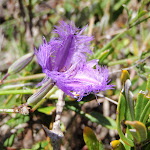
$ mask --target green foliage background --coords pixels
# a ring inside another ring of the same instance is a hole
[[[126,68],[130,74],[130,79],[132,83],[132,89],[135,101],[137,98],[140,90],[146,91],[146,86],[148,77],[150,70],[150,62],[149,58],[150,54],[150,11],[150,4],[149,0],[95,0],[12,0],[0,0],[0,7],[0,74],[2,78],[11,64],[20,57],[30,52],[34,52],[34,47],[38,47],[42,42],[43,35],[48,41],[54,36],[51,32],[55,25],[58,25],[60,20],[63,20],[69,23],[71,21],[75,22],[76,26],[81,28],[88,24],[88,26],[84,34],[95,37],[91,44],[91,48],[93,49],[93,56],[89,56],[89,59],[99,59],[99,64],[108,66],[111,82],[116,85],[114,90],[109,90],[102,93],[103,97],[98,97],[98,101],[102,103],[99,105],[96,101],[94,95],[90,95],[84,98],[81,102],[77,102],[69,97],[66,97],[66,103],[63,115],[65,123],[62,122],[62,129],[65,133],[65,137],[61,145],[67,149],[85,149],[85,144],[83,138],[83,129],[85,125],[91,127],[96,134],[99,140],[103,142],[104,148],[111,149],[110,143],[112,140],[119,139],[118,133],[114,130],[117,126],[115,121],[116,117],[116,105],[114,104],[105,102],[105,97],[108,97],[118,102],[120,92],[122,88],[120,76],[122,69]],[[51,127],[55,114],[54,110],[58,95],[59,90],[56,89],[54,95],[47,98],[48,100],[44,103],[32,114],[28,116],[24,116],[20,114],[12,114],[0,113],[0,131],[2,131],[6,124],[8,128],[5,133],[0,133],[0,141],[2,148],[11,147],[22,149],[45,149],[43,148],[51,149],[48,140],[42,132],[41,124]],[[11,80],[41,73],[42,71],[35,58],[24,70],[17,74],[12,75],[7,78],[8,82],[0,86],[0,108],[13,108],[25,103],[28,97],[37,89],[36,87],[37,83],[41,81],[43,76],[39,76],[38,78],[32,78],[28,80],[21,80],[17,82]],[[24,128],[19,128],[14,134],[10,130],[21,124],[26,125]],[[27,147],[23,144],[18,144],[16,140],[20,140],[19,143],[29,143]],[[44,139],[36,139],[35,136],[40,136]],[[104,130],[106,134],[102,135],[102,130]],[[16,94],[20,90],[21,94]],[[20,85],[18,87],[14,86],[18,84]],[[26,94],[22,93],[26,90]],[[67,118],[69,118],[67,123]]]

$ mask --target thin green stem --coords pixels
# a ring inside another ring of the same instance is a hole
[[[138,21],[134,24],[131,26],[129,27],[131,28],[145,21],[150,18],[150,16],[148,16],[148,17]]]
[[[119,38],[127,31],[129,30],[125,29],[121,32],[121,33],[117,35],[108,43],[99,51],[96,52],[95,57],[95,58],[99,59],[100,53],[104,52],[105,50],[109,49],[109,48],[112,44],[114,42]]]
[[[145,61],[148,57],[149,59],[150,53],[145,54],[144,57],[143,55],[141,59],[141,56],[135,56],[127,59],[123,59],[111,62],[108,63],[108,66],[111,66],[121,64],[119,65],[123,64],[127,64],[134,63],[136,60],[137,62],[137,63]]]
[[[46,76],[44,73],[41,73],[39,74],[32,75],[28,76],[22,77],[15,79],[5,80],[4,79],[3,84],[7,83],[11,83],[21,81],[30,80],[42,78]]]
[[[6,100],[5,103],[6,106],[12,98],[13,96],[13,94],[10,94]]]
[[[4,95],[15,94],[31,94],[35,93],[36,90],[31,89],[33,90],[29,89],[27,90],[6,90],[0,91],[0,95]]]
[[[136,57],[132,57],[127,59],[123,59],[111,62],[108,63],[108,66],[111,66],[120,64],[124,64],[133,63],[133,62],[138,60],[140,57],[138,56],[134,56]]]
[[[142,19],[138,21],[133,25],[128,27],[129,28],[125,28],[123,31],[122,29],[122,32],[117,35],[112,39],[111,40],[111,41],[106,44],[103,48],[95,53],[95,58],[98,59],[99,59],[101,53],[105,51],[106,50],[108,50],[115,41],[122,36],[124,35],[122,34],[124,34],[128,31],[133,27],[136,26],[141,23],[145,21],[150,18],[150,16],[149,16],[146,18]]]

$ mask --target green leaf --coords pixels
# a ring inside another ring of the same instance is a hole
[[[92,112],[89,114],[86,113],[85,116],[86,117],[91,121],[102,125],[103,126],[109,129],[117,129],[117,124],[116,123],[112,118],[103,116],[103,115],[97,112]]]
[[[46,146],[47,146],[49,142],[47,141],[41,141],[43,142],[39,142],[32,146],[32,149],[37,150],[44,150]],[[22,150],[23,150],[23,149],[22,148]]]
[[[57,108],[54,106],[47,106],[49,107],[39,108],[37,109],[38,111],[46,114],[48,115],[52,114],[50,113],[52,112]]]
[[[15,137],[16,134],[12,134],[9,138],[8,137],[4,143],[4,146],[9,147],[11,147],[13,144]]]
[[[150,2],[150,0],[142,0],[141,3],[141,5],[138,11],[139,12],[143,10],[144,8],[145,5],[146,7],[146,4]]]
[[[130,25],[132,25],[138,21],[141,17],[148,13],[146,10],[143,10],[139,9],[139,10],[135,17],[131,20]]]
[[[145,123],[147,120],[149,116],[150,112],[150,100],[149,100],[144,109],[140,117],[140,120],[138,121]]]
[[[130,146],[134,146],[134,145],[133,141],[127,138],[126,138],[121,129],[121,122],[124,118],[126,109],[126,101],[124,95],[121,93],[120,93],[118,106],[117,109],[117,127],[118,133],[122,141],[126,144]]]
[[[121,33],[117,35],[109,42],[102,48],[99,50],[95,52],[94,57],[96,60],[98,58],[101,53],[111,48],[112,45],[115,41],[116,43],[116,40],[120,38],[120,37],[124,35],[127,30],[125,28],[124,32]]]
[[[115,5],[113,6],[113,10],[117,11],[118,10],[122,7],[123,4],[127,4],[128,2],[128,0],[119,0],[121,1],[116,1]]]
[[[137,98],[135,109],[135,120],[139,120],[141,113],[143,109],[141,106],[142,106],[144,95],[145,94],[141,92],[143,91],[140,91]]]
[[[147,82],[147,88],[150,94],[150,74],[149,74]]]
[[[141,115],[146,105],[149,100],[150,99],[146,97],[144,92],[142,91],[140,91],[137,98],[135,109],[135,120],[138,120],[139,121]]]
[[[146,10],[140,10],[142,11],[138,12],[138,18],[139,18],[148,13]]]
[[[116,123],[112,118],[103,116],[103,115],[97,112],[93,112],[89,114],[88,113],[84,113],[84,112],[80,110],[81,109],[77,107],[72,105],[71,106],[67,105],[66,106],[67,108],[76,112],[77,113],[78,113],[84,117],[88,119],[92,122],[94,122],[100,124],[105,127],[109,129],[116,129],[117,127]]]
[[[30,119],[28,115],[24,115],[17,113],[19,114],[16,114],[15,118],[12,118],[5,123],[10,126],[12,128],[13,128],[18,125],[26,122],[30,120],[28,119]]]
[[[139,137],[137,133],[136,129],[129,129],[129,131],[136,141],[137,142],[139,142]]]
[[[124,92],[123,93],[125,97],[125,99],[127,103],[126,104],[126,108],[125,119],[128,120],[133,121],[134,119],[134,106],[133,95],[131,91],[130,90],[131,86],[131,82],[130,79],[127,79],[125,82],[124,88]]]
[[[124,99],[126,103],[127,104],[123,107],[125,107],[125,111],[124,114],[125,120],[134,120],[134,108],[133,99],[133,95],[131,91],[130,90],[132,84],[131,83],[130,79],[126,79],[128,80],[125,80],[124,84],[123,88],[124,87],[122,91],[125,99]],[[133,136],[132,135],[130,131],[129,133],[129,129],[132,127],[128,125],[126,131],[126,138],[124,139],[128,139],[129,142],[133,140]]]
[[[130,21],[133,11],[128,9],[127,5],[123,4],[122,6],[126,9],[128,16],[128,21]]]
[[[105,51],[100,54],[98,58],[99,60],[99,64],[101,64],[104,60],[105,59],[107,58],[109,54],[113,51],[113,48],[109,48],[111,49]]]
[[[92,130],[91,128],[87,127],[85,127],[83,131],[83,137],[86,144],[88,148],[88,150],[103,150],[103,144],[97,140],[96,136]]]
[[[129,125],[130,125],[135,128],[135,130],[131,129],[131,131],[130,129],[131,133],[134,137],[138,143],[145,141],[147,138],[147,132],[146,127],[142,122],[136,121],[126,121],[125,123]]]

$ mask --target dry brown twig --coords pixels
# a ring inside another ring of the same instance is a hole
[[[64,101],[65,95],[63,92],[59,95],[58,101],[56,105],[56,112],[55,123],[54,121],[52,130],[49,130],[47,127],[43,126],[44,129],[48,137],[50,138],[51,142],[52,145],[54,150],[60,150],[60,147],[61,141],[64,136],[62,130],[61,132],[60,123],[61,116],[63,109],[63,108],[65,104],[65,99]]]
[[[26,105],[28,104],[24,104],[16,108],[12,109],[0,109],[0,112],[5,113],[19,113],[24,115],[28,115],[29,113],[30,108]]]

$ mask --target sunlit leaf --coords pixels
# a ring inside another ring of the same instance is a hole
[[[139,120],[142,113],[149,99],[146,97],[144,92],[140,91],[137,98],[135,109],[135,120]]]
[[[39,108],[38,111],[44,113],[46,113],[44,114],[50,115],[52,111],[53,112],[54,111],[56,107],[54,106],[47,106],[49,107]]]
[[[91,128],[87,127],[85,127],[83,131],[83,137],[86,144],[88,148],[88,150],[103,150],[103,144],[97,140],[96,136]]]
[[[126,121],[125,123],[129,125],[130,125],[136,129],[136,131],[135,131],[131,129],[131,132],[132,134],[139,143],[145,141],[147,137],[147,131],[145,126],[142,122],[136,121]]]
[[[124,118],[125,113],[126,109],[125,106],[126,108],[126,101],[124,95],[121,93],[120,93],[118,106],[117,109],[117,127],[118,133],[122,141],[126,144],[130,146],[134,146],[134,145],[133,141],[129,139],[126,137],[125,136],[122,131],[121,128],[121,122]]]
[[[140,117],[139,121],[145,123],[149,117],[150,113],[150,100],[149,100],[144,108],[144,109]]]

